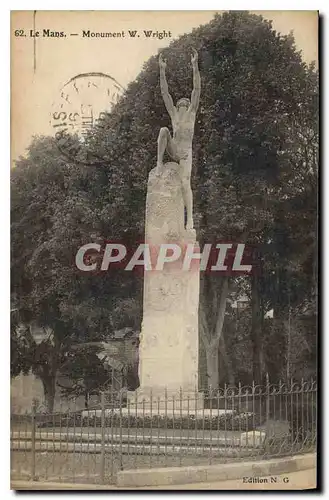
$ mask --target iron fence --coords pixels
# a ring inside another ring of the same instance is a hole
[[[76,410],[74,400],[70,404],[68,410],[51,413],[40,413],[34,404],[30,414],[12,415],[11,432],[11,469],[12,479],[25,479],[88,483],[115,483],[116,473],[121,470],[145,468],[225,463],[233,460],[260,459],[306,452],[315,450],[317,433],[317,386],[315,381],[302,381],[298,383],[292,382],[286,383],[244,386],[226,387],[216,391],[186,393],[181,390],[176,393],[167,390],[162,394],[149,392],[141,394],[137,390],[136,394],[105,392],[101,394],[99,403],[85,410]]]

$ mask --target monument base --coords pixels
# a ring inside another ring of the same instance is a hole
[[[204,409],[203,394],[197,392],[198,384],[198,312],[199,302],[200,268],[198,259],[192,259],[189,265],[183,266],[187,252],[198,255],[200,250],[194,229],[186,230],[184,226],[184,202],[182,189],[181,166],[174,162],[165,163],[163,171],[155,167],[149,174],[146,203],[145,226],[145,240],[148,245],[152,265],[150,270],[144,272],[143,318],[139,342],[139,376],[140,386],[136,392],[128,394],[129,408],[138,411],[150,411],[165,413],[194,412]],[[156,267],[165,247],[169,252],[162,266]],[[170,260],[170,250],[179,252],[177,258]]]
[[[202,411],[204,408],[204,394],[200,392],[190,391],[170,390],[155,390],[137,389],[136,391],[127,393],[127,406],[129,406],[130,410],[144,411],[158,413],[167,413],[177,412],[190,413]]]

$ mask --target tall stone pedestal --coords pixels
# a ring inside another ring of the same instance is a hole
[[[165,395],[172,407],[182,408],[180,401],[183,394],[183,406],[202,405],[202,396],[196,393],[198,386],[198,316],[199,294],[199,261],[195,260],[189,270],[182,270],[182,262],[187,244],[194,244],[194,253],[199,251],[194,230],[186,231],[184,227],[184,209],[181,180],[179,174],[179,164],[171,162],[165,165],[163,172],[159,175],[155,169],[150,172],[148,184],[146,207],[146,241],[150,246],[153,267],[156,261],[161,244],[176,244],[182,248],[182,258],[178,261],[164,264],[163,270],[144,271],[144,294],[143,319],[139,351],[139,374],[140,386],[136,394],[130,393],[129,398],[130,405],[138,400],[139,406],[144,398],[144,405],[150,406],[150,395],[154,403],[164,405]]]

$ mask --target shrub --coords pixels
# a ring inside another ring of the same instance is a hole
[[[115,413],[105,419],[105,427],[114,427],[150,428],[171,429],[193,429],[239,431],[246,431],[254,429],[258,423],[257,417],[250,413],[235,413],[231,414],[224,414],[211,417],[207,415],[197,418],[193,414],[180,416],[176,416],[160,414],[150,415],[142,415],[128,414],[122,415]],[[88,427],[101,427],[101,418],[91,416],[83,418],[82,425]]]

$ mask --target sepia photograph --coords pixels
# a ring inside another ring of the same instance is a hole
[[[318,432],[318,277],[319,141],[319,12],[314,10],[283,10],[175,11],[17,10],[10,13],[11,130],[10,135],[10,485],[12,490],[272,490],[317,490]]]

